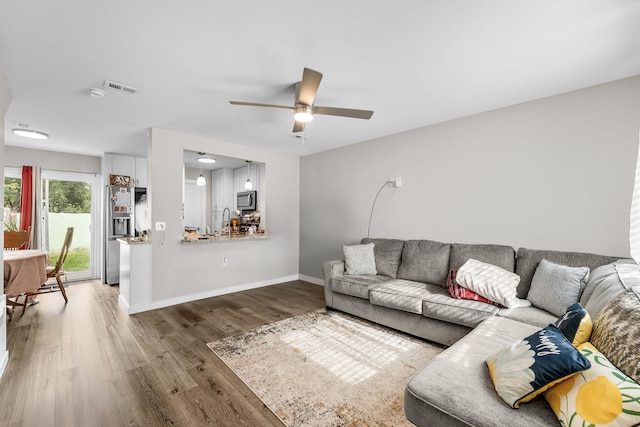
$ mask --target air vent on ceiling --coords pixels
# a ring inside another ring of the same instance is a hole
[[[103,86],[106,88],[116,90],[127,93],[132,95],[136,95],[140,89],[120,83],[114,82],[106,79]]]

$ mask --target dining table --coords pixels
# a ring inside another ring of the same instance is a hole
[[[4,265],[4,292],[7,298],[14,298],[24,294],[37,291],[47,280],[47,274],[46,269],[49,262],[48,251],[37,249],[35,250],[7,250],[3,251]]]

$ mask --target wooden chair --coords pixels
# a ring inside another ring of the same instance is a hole
[[[27,231],[22,230],[18,231],[12,231],[4,230],[4,250],[10,250],[29,249],[30,247],[31,225]]]
[[[41,294],[60,291],[61,292],[66,303],[69,301],[63,284],[61,278],[65,273],[64,266],[69,250],[72,241],[74,229],[73,227],[68,227],[58,260],[55,265],[47,267],[47,278],[55,278],[57,282],[57,287],[43,284],[38,291],[29,293],[27,299],[35,296]],[[22,311],[26,310],[26,305]]]

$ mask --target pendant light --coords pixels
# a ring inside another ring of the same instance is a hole
[[[245,190],[252,190],[253,186],[253,185],[250,179],[249,178],[249,171],[250,173],[249,165],[253,162],[250,160],[246,160],[248,169],[247,181],[246,181],[244,186]]]
[[[204,176],[203,177],[202,164],[201,167],[201,172],[199,176],[196,181],[196,185],[199,186],[206,186],[206,180]]]

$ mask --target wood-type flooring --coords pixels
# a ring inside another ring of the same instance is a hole
[[[67,288],[69,300],[67,306],[59,293],[39,296],[40,304],[30,307],[22,317],[19,310],[7,324],[7,346],[10,353],[10,361],[0,382],[0,426],[59,426],[63,427],[82,426],[283,426],[280,422],[262,403],[206,346],[207,342],[238,334],[263,325],[324,307],[323,287],[301,281],[296,281],[200,300],[129,316],[118,304],[118,288],[92,281],[72,285]]]

